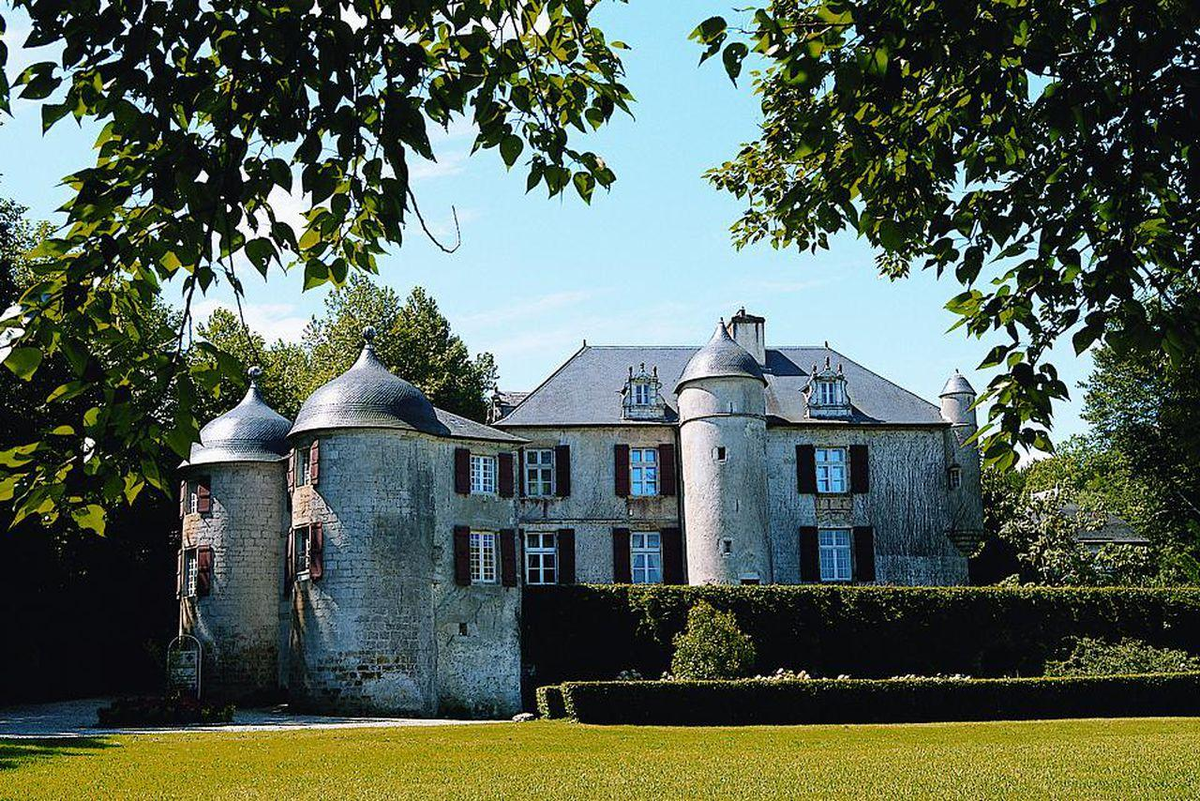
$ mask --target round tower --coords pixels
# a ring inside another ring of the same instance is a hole
[[[756,358],[731,338],[722,320],[709,342],[690,359],[675,388],[679,403],[680,437],[688,581],[692,584],[770,583],[773,579],[768,541],[768,504],[767,500],[765,378]]]
[[[284,477],[287,433],[292,424],[265,404],[256,382],[261,371],[255,368],[250,371],[250,387],[239,405],[205,425],[181,470],[181,547],[178,570],[181,631],[199,638],[204,648],[201,688],[206,697],[238,701],[272,698],[279,691],[279,581],[288,519]]]
[[[983,514],[981,492],[981,457],[976,444],[966,442],[978,429],[976,411],[974,405],[977,395],[967,379],[957,371],[946,383],[940,395],[941,417],[951,425],[946,434],[945,443],[951,538],[964,554],[972,553],[980,540],[983,530]]]

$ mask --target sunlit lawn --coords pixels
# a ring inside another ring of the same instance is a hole
[[[1197,798],[1200,794],[1200,719],[1127,719],[1012,723],[726,728],[590,727],[554,722],[450,727],[144,735],[57,741],[0,741],[0,798],[124,797],[245,798],[321,797],[326,798],[569,798],[793,797],[806,794],[851,798]]]

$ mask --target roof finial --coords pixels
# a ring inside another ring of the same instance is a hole
[[[369,348],[371,346],[376,335],[376,331],[374,327],[369,324],[362,329],[362,337]]]
[[[257,386],[257,382],[263,373],[263,369],[259,366],[255,365],[250,367],[247,372],[251,386]]]

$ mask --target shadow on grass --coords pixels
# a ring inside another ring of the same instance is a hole
[[[30,766],[47,759],[72,756],[84,756],[101,749],[117,747],[117,743],[104,738],[90,737],[71,738],[25,739],[0,739],[0,772]]]

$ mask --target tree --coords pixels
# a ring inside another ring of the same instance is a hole
[[[1068,336],[1079,353],[1101,340],[1115,352],[1137,358],[1164,351],[1176,366],[1200,343],[1200,317],[1178,302],[1183,287],[1200,277],[1200,154],[1195,145],[1200,116],[1200,5],[1174,0],[972,0],[933,3],[920,0],[776,0],[748,12],[749,24],[733,28],[720,16],[703,22],[692,35],[705,48],[702,59],[720,53],[730,77],[736,80],[750,51],[767,64],[753,79],[763,113],[760,137],[708,175],[715,185],[745,200],[746,208],[732,229],[738,246],[765,239],[776,247],[825,248],[830,234],[850,228],[879,250],[879,272],[896,279],[917,266],[951,274],[965,289],[947,304],[971,336],[1003,336],[980,366],[1002,368],[980,400],[993,403],[980,440],[989,463],[1014,466],[1017,445],[1048,449],[1053,402],[1068,394],[1047,356],[1050,347]]]
[[[753,668],[756,657],[756,650],[752,638],[741,631],[733,614],[717,610],[705,601],[698,601],[689,610],[686,629],[675,636],[671,670],[673,678],[683,680],[732,679],[748,676]]]
[[[95,164],[70,175],[65,228],[40,248],[39,280],[0,325],[16,337],[0,355],[11,371],[28,379],[50,358],[63,354],[73,374],[63,393],[53,392],[46,425],[0,457],[19,515],[105,510],[131,481],[166,489],[162,476],[126,470],[119,462],[157,464],[169,449],[182,458],[196,437],[199,393],[212,393],[239,368],[237,360],[206,342],[207,358],[188,361],[182,353],[191,300],[221,280],[240,293],[239,263],[268,275],[273,265],[301,267],[307,287],[343,281],[353,269],[372,273],[385,246],[401,244],[406,225],[425,227],[408,176],[413,159],[434,159],[427,131],[465,117],[476,130],[476,149],[494,149],[509,168],[523,157],[530,189],[543,184],[551,196],[572,189],[586,201],[615,177],[600,156],[577,148],[569,129],[599,128],[630,101],[616,49],[588,20],[592,4],[578,0],[387,2],[371,0],[111,2],[101,4],[14,0],[32,21],[27,47],[56,45],[59,59],[31,64],[10,86],[2,76],[7,50],[0,45],[0,112],[8,108],[11,89],[40,104],[44,129],[68,117],[100,126]],[[183,293],[185,312],[164,341],[159,320],[146,313],[170,282]],[[301,231],[274,213],[271,195],[295,192],[308,207]],[[135,401],[140,393],[177,395],[169,420],[153,417]],[[53,430],[64,426],[91,444],[71,457],[54,447]],[[80,414],[62,404],[76,390],[96,397]]]
[[[347,369],[357,357],[362,347],[362,329],[369,325],[377,329],[376,353],[388,368],[420,388],[434,405],[477,421],[486,420],[489,397],[497,382],[496,367],[491,353],[482,353],[472,359],[465,344],[450,329],[435,300],[419,287],[414,288],[403,304],[394,289],[379,286],[363,276],[352,276],[346,286],[326,297],[324,317],[313,320],[305,332],[305,342],[312,368],[308,393]]]

